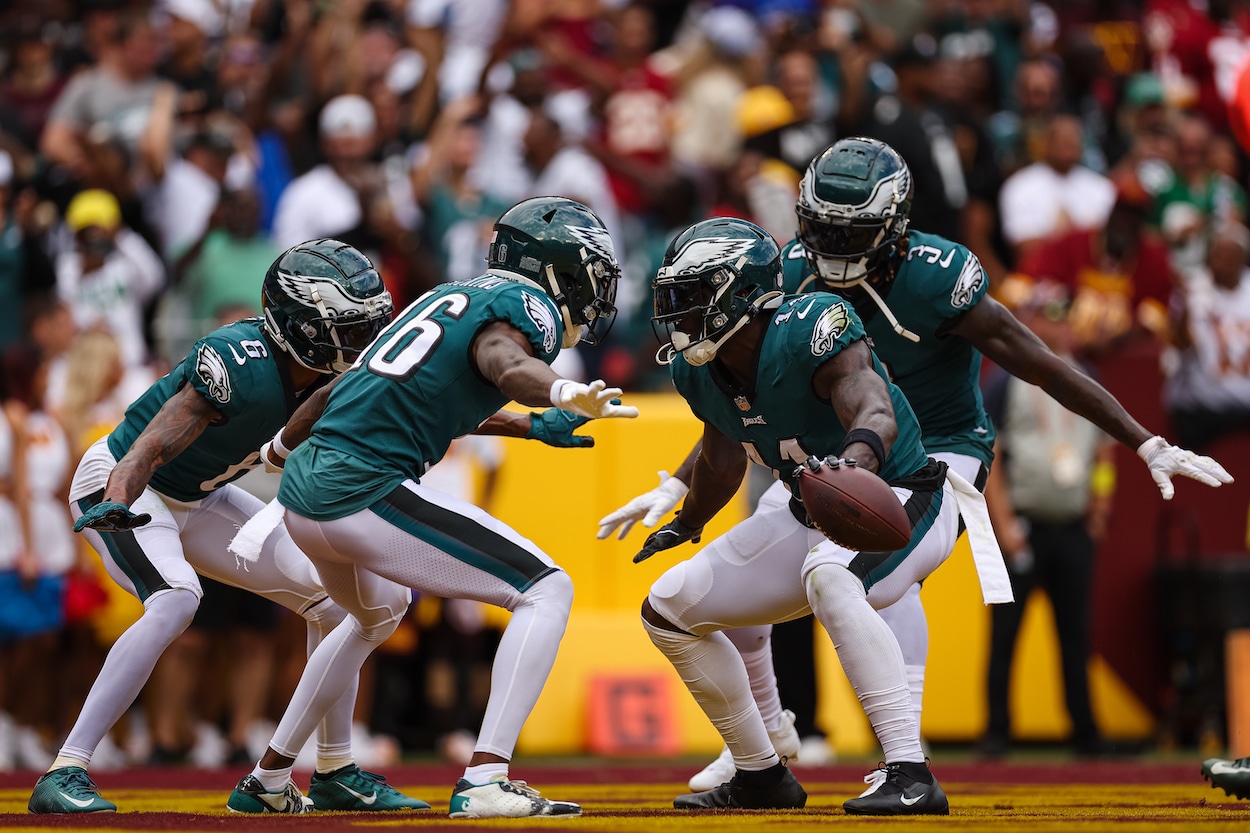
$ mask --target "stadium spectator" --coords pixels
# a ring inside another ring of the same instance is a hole
[[[9,63],[0,82],[0,108],[7,108],[16,115],[21,128],[18,138],[27,148],[35,148],[46,124],[50,110],[66,84],[68,79],[56,62],[55,28],[37,16],[27,15],[18,19],[13,27],[9,53]]]
[[[1174,295],[1172,342],[1179,352],[1179,363],[1165,385],[1165,399],[1178,437],[1196,448],[1207,447],[1225,434],[1250,430],[1250,271],[1245,264],[1250,251],[1250,232],[1242,225],[1222,227],[1214,236],[1204,268],[1194,273],[1186,287]]]
[[[977,748],[984,756],[999,757],[1007,752],[1012,738],[1009,686],[1020,625],[1034,588],[1043,589],[1052,604],[1061,657],[1064,699],[1071,724],[1069,743],[1080,755],[1096,755],[1107,751],[1091,710],[1087,665],[1092,650],[1090,624],[1096,547],[1107,529],[1115,481],[1114,442],[1091,423],[1069,411],[1041,389],[996,368],[985,384],[986,409],[997,429],[995,460],[984,494],[1008,569],[1016,603],[992,607],[987,685],[988,724]],[[1016,316],[1058,356],[1074,364],[1068,290],[1055,284],[1036,284],[1030,297],[1016,308]]]
[[[1189,115],[1182,118],[1176,129],[1176,159],[1165,185],[1156,189],[1151,223],[1160,229],[1164,240],[1169,246],[1173,266],[1182,278],[1205,262],[1215,229],[1231,224],[1240,224],[1245,221],[1247,206],[1246,192],[1236,181],[1214,169],[1211,156],[1212,135],[1210,126],[1199,116]]]
[[[29,188],[14,189],[15,168],[12,156],[0,149],[0,292],[8,301],[0,310],[0,351],[5,351],[22,338],[24,305],[33,294],[54,289],[56,277],[52,265],[42,245],[42,237],[35,225],[36,193]]]
[[[66,210],[65,224],[74,237],[74,247],[59,254],[56,261],[57,292],[72,310],[77,325],[82,329],[98,326],[108,329],[117,337],[122,349],[123,360],[129,367],[145,364],[149,357],[144,325],[144,307],[165,285],[164,269],[158,256],[140,236],[123,224],[117,200],[107,191],[92,188],[75,196]]]
[[[1018,263],[1018,271],[1038,281],[1053,281],[1067,287],[1073,295],[1072,322],[1078,343],[1078,353],[1091,356],[1105,353],[1137,334],[1150,333],[1162,334],[1166,321],[1166,308],[1175,280],[1166,246],[1148,231],[1146,223],[1152,200],[1134,174],[1122,174],[1118,182],[1115,202],[1104,225],[1096,228],[1075,228],[1061,233],[1031,251]]]
[[[1104,226],[1116,197],[1116,189],[1110,179],[1081,165],[1082,145],[1082,130],[1080,122],[1072,116],[1061,115],[1051,117],[1046,128],[1044,160],[1023,168],[1006,179],[998,196],[1004,238],[1013,248],[1016,261],[1023,261],[1046,241],[1071,230],[1085,230]]]
[[[158,54],[158,37],[146,15],[140,11],[129,11],[121,17],[111,37],[104,44],[99,64],[73,77],[53,106],[39,141],[39,148],[50,165],[62,167],[69,180],[83,180],[93,168],[87,141],[91,133],[97,142],[105,138],[116,140],[128,155],[160,153],[158,138],[149,133],[149,120],[158,91],[165,83],[155,73]]]

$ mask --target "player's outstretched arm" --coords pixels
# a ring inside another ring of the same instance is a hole
[[[103,501],[79,518],[75,525],[76,532],[88,527],[106,531],[116,531],[141,525],[151,519],[145,515],[136,516],[129,512],[129,507],[143,491],[157,468],[175,458],[195,440],[219,414],[204,396],[189,385],[167,400],[111,472],[106,484]]]
[[[660,485],[651,490],[630,500],[626,505],[603,517],[599,522],[597,538],[604,539],[619,529],[617,537],[620,541],[626,536],[636,522],[641,521],[644,527],[652,528],[670,511],[678,505],[688,493],[695,463],[701,448],[701,443],[696,443],[675,474],[670,476],[667,471],[659,471]]]
[[[506,410],[499,411],[487,418],[473,433],[483,435],[490,435],[535,440],[559,448],[593,448],[595,441],[593,437],[576,433],[577,429],[589,422],[591,418],[558,408],[549,408],[542,411],[521,414]]]
[[[1131,416],[1121,404],[1101,385],[1054,353],[1004,307],[992,298],[986,297],[965,314],[951,332],[964,338],[1013,375],[1042,389],[1067,409],[1087,419],[1116,440],[1133,449],[1146,463],[1164,499],[1171,499],[1175,490],[1170,479],[1176,475],[1184,475],[1211,486],[1232,482],[1232,476],[1215,460],[1168,444],[1162,437],[1154,436]]]
[[[671,548],[687,541],[698,542],[704,527],[735,495],[746,472],[748,460],[741,445],[727,437],[712,425],[705,423],[701,448],[694,462],[690,488],[677,517],[648,537],[642,548],[633,560],[636,564],[662,550]]]

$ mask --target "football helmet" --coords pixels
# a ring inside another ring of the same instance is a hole
[[[654,299],[653,327],[661,341],[667,341],[655,358],[662,364],[670,364],[680,352],[692,366],[704,365],[713,358],[721,345],[764,308],[778,304],[783,296],[780,248],[767,231],[752,223],[734,218],[714,218],[691,225],[670,242],[653,283]]]
[[[812,269],[820,279],[833,288],[891,280],[905,252],[902,241],[907,231],[913,181],[907,164],[892,147],[876,139],[855,136],[837,141],[813,160],[802,177],[796,209],[798,220],[798,236]]]
[[[505,212],[495,224],[487,260],[490,272],[536,285],[552,298],[560,309],[564,325],[563,348],[572,347],[580,341],[592,345],[602,342],[616,317],[615,297],[620,271],[611,238],[601,219],[585,205],[564,197],[546,196],[522,201]]]
[[[354,247],[333,239],[320,239],[299,244],[280,255],[268,269],[262,286],[262,306],[266,331],[273,340],[302,366],[319,373],[334,374],[346,371],[364,349],[393,319],[394,305],[381,277],[368,258]]]

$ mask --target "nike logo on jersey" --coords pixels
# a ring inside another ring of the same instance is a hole
[[[913,806],[921,800],[926,797],[927,793],[923,793],[913,798],[908,798],[905,794],[900,796],[900,801],[907,806]]]
[[[814,298],[802,309],[803,310],[796,313],[797,318],[801,320],[805,318],[812,307],[816,303],[818,299]]]
[[[1239,774],[1248,771],[1234,762],[1222,761],[1211,766],[1210,771],[1211,775],[1234,774]]]
[[[953,258],[955,251],[954,249],[951,249],[941,261],[939,261],[939,265],[943,268],[948,268]]]
[[[377,796],[376,792],[370,794],[366,796],[341,783],[337,785],[347,792],[358,799],[367,806],[374,804]]]
[[[58,791],[59,795],[67,801],[76,806],[81,808],[85,808],[93,804],[93,799],[77,799],[63,792]]]
[[[240,356],[236,350],[234,345],[230,343],[230,351],[236,364],[240,365],[244,365],[248,359],[246,357]]]

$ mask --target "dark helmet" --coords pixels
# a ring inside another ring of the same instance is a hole
[[[783,296],[781,287],[782,267],[779,247],[767,231],[752,223],[734,218],[714,218],[694,224],[678,235],[669,245],[653,283],[654,305],[653,328],[666,334],[668,343],[657,358],[662,363],[670,363],[677,353],[682,353],[688,363],[697,366],[711,360],[719,347],[763,307]]]
[[[797,206],[798,238],[817,277],[832,287],[848,287],[865,281],[891,280],[903,255],[902,240],[907,230],[913,181],[907,164],[893,148],[877,139],[854,137],[837,141],[813,160],[801,180]]]
[[[557,304],[564,320],[564,347],[570,347],[580,341],[593,345],[603,341],[617,313],[614,304],[620,270],[609,233],[600,218],[585,205],[563,197],[548,196],[528,199],[512,207],[496,221],[488,256],[489,271],[521,278],[542,288]]]
[[[263,283],[262,300],[266,331],[274,341],[304,367],[322,373],[339,373],[348,369],[360,353],[393,319],[394,305],[381,277],[368,258],[355,248],[337,240],[323,239],[299,244],[280,255],[268,269]]]

